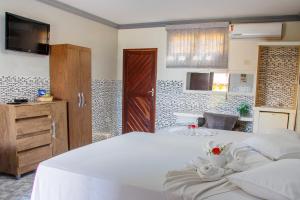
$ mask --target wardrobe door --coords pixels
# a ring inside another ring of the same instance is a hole
[[[52,152],[53,156],[58,155],[67,151],[68,151],[68,138],[67,117],[67,105],[66,101],[56,101],[55,103],[51,104],[51,108],[52,126],[52,142],[53,148]]]
[[[82,121],[81,112],[81,102],[82,104],[81,95],[81,79],[80,73],[81,75],[81,70],[80,53],[79,48],[73,47],[68,47],[68,51],[67,58],[68,62],[66,71],[67,73],[66,82],[64,85],[65,89],[64,91],[69,94],[67,99],[68,103],[68,116],[69,138],[69,148],[72,149],[82,146],[81,141],[81,136],[82,132],[81,127],[81,119]]]
[[[80,66],[81,84],[80,86],[81,88],[82,106],[80,110],[81,114],[80,116],[81,136],[81,145],[86,145],[91,143],[92,141],[92,114],[91,107],[92,107],[91,96],[91,49],[81,48],[80,51]]]

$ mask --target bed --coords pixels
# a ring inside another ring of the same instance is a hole
[[[173,131],[155,134],[136,132],[116,137],[89,145],[66,153],[43,162],[39,166],[36,175],[31,200],[63,200],[67,199],[78,200],[97,200],[101,199],[106,200],[165,200],[166,194],[162,187],[165,175],[170,169],[178,169],[185,165],[188,161],[198,156],[206,156],[203,150],[203,146],[210,140],[225,142],[239,142],[250,136],[247,134],[239,132],[212,130],[214,134],[210,135],[198,133],[181,135],[176,133],[175,128]],[[249,200],[258,199],[238,189],[230,192],[217,195],[208,199],[221,200],[232,199]],[[188,134],[193,132],[184,131]]]

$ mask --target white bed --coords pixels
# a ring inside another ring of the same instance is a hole
[[[66,199],[78,200],[165,200],[165,192],[163,189],[163,183],[165,175],[169,170],[180,169],[191,160],[197,156],[206,156],[202,148],[209,140],[213,140],[223,142],[238,142],[250,136],[244,133],[227,131],[216,131],[217,134],[213,136],[190,136],[174,134],[161,134],[131,133],[92,144],[79,149],[74,150],[41,163],[37,170],[31,200],[68,200]],[[258,199],[238,189],[237,190],[210,197],[209,200],[231,200],[233,199],[246,200]]]

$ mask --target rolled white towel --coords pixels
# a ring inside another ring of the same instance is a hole
[[[225,174],[225,169],[217,167],[210,163],[203,165],[197,168],[196,170],[200,178],[204,181],[215,181],[221,179]]]

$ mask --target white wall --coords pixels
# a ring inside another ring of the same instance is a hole
[[[117,38],[118,30],[92,21],[55,8],[34,0],[0,0],[0,76],[16,75],[19,76],[30,76],[49,77],[49,57],[33,54],[5,50],[4,40],[5,36],[5,12],[9,12],[26,17],[41,21],[51,25],[50,43],[53,44],[68,43],[88,47],[92,49],[92,75],[94,79],[106,79],[108,80],[116,78],[117,52]]]
[[[117,78],[121,80],[122,79],[123,57],[123,49],[130,48],[158,48],[157,80],[185,80],[185,72],[192,70],[190,69],[174,69],[166,68],[166,49],[167,41],[165,28],[143,28],[141,29],[129,29],[119,30],[118,39],[118,61]],[[251,39],[237,39],[235,40],[230,40],[229,45],[229,70],[233,72],[244,72],[255,73],[256,68],[257,64],[257,59],[258,51],[257,44],[263,40]],[[283,40],[288,41],[300,41],[300,22],[288,22],[284,23]],[[193,71],[203,71],[205,70],[193,69]]]

